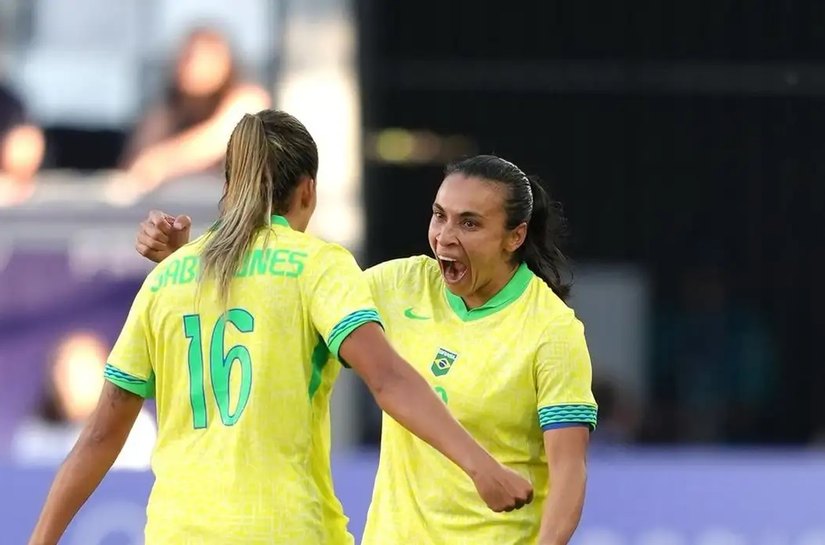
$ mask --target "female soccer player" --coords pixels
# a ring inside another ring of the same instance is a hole
[[[578,524],[584,499],[586,472],[585,460],[590,431],[596,426],[597,407],[591,391],[591,368],[582,325],[562,300],[569,289],[562,281],[564,258],[558,247],[558,232],[564,218],[545,190],[513,164],[494,156],[477,156],[448,167],[433,206],[428,238],[435,258],[422,256],[393,260],[365,271],[390,340],[440,395],[453,414],[502,461],[533,480],[537,501],[516,513],[500,515],[487,512],[461,474],[385,415],[375,489],[362,544],[408,543],[442,545],[489,543],[500,545],[532,543],[551,545],[567,543]],[[140,228],[137,247],[142,254],[158,260],[166,256],[186,234],[187,217],[172,218],[156,212]]]
[[[390,340],[439,393],[453,415],[502,461],[533,480],[537,498],[530,507],[504,516],[486,512],[459,474],[384,414],[380,461],[362,545],[406,542],[448,545],[476,543],[566,545],[578,524],[584,500],[588,433],[596,426],[597,408],[591,390],[591,368],[582,325],[562,300],[569,288],[562,281],[564,258],[557,245],[562,215],[543,188],[512,163],[493,156],[477,156],[450,166],[434,201],[428,236],[434,258],[423,256],[391,261],[365,271]],[[439,491],[445,484],[453,491],[447,496]]]
[[[495,511],[514,509],[528,502],[533,491],[522,477],[494,461],[458,424],[423,379],[386,342],[366,283],[352,256],[345,249],[303,234],[316,205],[317,147],[300,121],[282,112],[267,110],[242,118],[230,138],[227,154],[226,183],[217,224],[150,273],[139,292],[106,367],[107,383],[96,411],[55,479],[30,544],[56,544],[80,506],[94,490],[118,454],[146,397],[157,396],[159,431],[152,466],[156,477],[147,509],[147,545],[193,543],[231,545],[325,543],[324,506],[314,474],[314,446],[329,407],[318,401],[319,390],[329,387],[325,365],[329,354],[347,362],[363,377],[382,409],[455,462],[471,479],[484,501]]]

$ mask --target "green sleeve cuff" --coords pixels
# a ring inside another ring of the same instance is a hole
[[[560,427],[564,425],[578,424],[588,426],[591,431],[595,430],[597,423],[597,406],[589,404],[564,404],[541,407],[538,411],[539,424],[543,431]]]
[[[155,378],[153,373],[148,379],[141,379],[124,372],[112,365],[107,363],[104,370],[104,378],[119,387],[145,399],[155,398]]]
[[[331,353],[335,358],[340,360],[338,352],[342,343],[350,333],[362,325],[369,322],[375,322],[382,326],[379,315],[375,309],[366,309],[353,312],[345,317],[335,326],[332,329],[327,340],[327,345]]]

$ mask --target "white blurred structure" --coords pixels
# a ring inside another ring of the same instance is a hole
[[[157,92],[162,84],[169,61],[173,58],[182,39],[193,27],[202,24],[214,25],[227,33],[251,81],[262,82],[270,79],[278,57],[279,13],[282,2],[278,0],[120,0],[80,0],[69,2],[54,0],[17,1],[16,9],[7,6],[16,3],[6,0],[7,27],[16,27],[16,43],[9,44],[7,75],[25,98],[35,120],[44,125],[75,125],[118,128],[132,123],[149,96]],[[18,28],[29,28],[25,36]]]
[[[630,396],[634,402],[638,403],[648,399],[645,364],[648,360],[649,334],[648,330],[651,299],[650,284],[645,271],[631,265],[611,264],[589,264],[577,268],[570,304],[575,310],[578,318],[584,323],[594,374],[597,378],[614,384],[622,394]]]

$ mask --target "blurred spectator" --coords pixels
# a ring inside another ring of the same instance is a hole
[[[694,265],[685,268],[677,304],[670,310],[660,313],[655,323],[657,331],[653,370],[655,405],[648,413],[651,418],[648,439],[709,442],[752,441],[760,440],[771,412],[776,392],[776,360],[770,332],[756,310],[733,299],[719,265],[714,264]]]
[[[12,455],[15,462],[21,465],[59,465],[73,446],[86,420],[95,409],[103,384],[103,371],[108,353],[107,347],[99,337],[92,332],[71,332],[61,339],[54,353],[46,380],[44,396],[36,413],[18,428],[12,441]],[[142,470],[148,468],[157,432],[153,416],[144,408],[139,415],[114,468]]]
[[[7,86],[0,84],[0,206],[14,205],[26,201],[34,192],[34,177],[42,163],[45,147],[45,140],[41,129],[28,121],[23,103]]]
[[[171,179],[216,168],[222,163],[229,135],[243,114],[257,112],[270,106],[270,97],[264,89],[256,85],[239,81],[238,66],[226,38],[218,31],[208,28],[198,28],[188,36],[174,66],[174,73],[163,98],[149,109],[127,142],[121,166],[127,172],[127,179],[118,181],[138,193],[144,193]]]

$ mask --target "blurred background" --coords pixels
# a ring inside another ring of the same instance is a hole
[[[595,545],[818,545],[825,544],[825,366],[816,340],[824,333],[825,213],[825,3],[811,0],[576,2],[313,0],[0,0],[0,521],[6,543],[24,543],[56,467],[67,453],[100,392],[104,362],[149,265],[132,249],[137,224],[151,208],[193,216],[196,235],[215,219],[225,141],[241,114],[273,106],[298,116],[315,136],[320,148],[319,207],[310,230],[349,247],[365,267],[390,258],[426,253],[429,208],[446,162],[474,153],[496,153],[544,179],[569,216],[575,281],[571,303],[586,326],[601,424],[593,436],[588,503],[575,543]],[[66,544],[142,544],[143,507],[151,482],[148,461],[155,435],[152,407],[147,406],[113,472],[73,526]],[[381,414],[352,374],[343,372],[332,404],[336,487],[359,536],[371,491]]]

